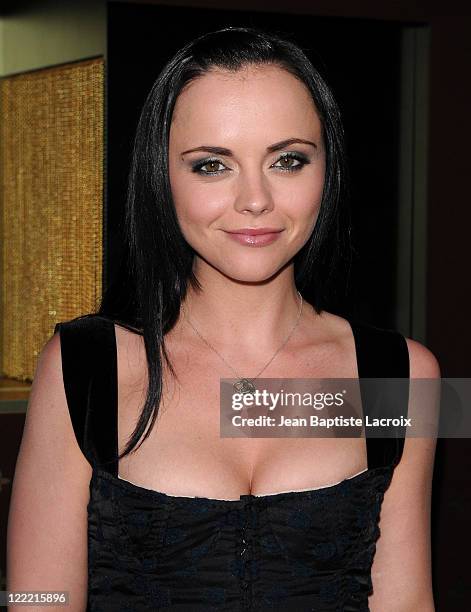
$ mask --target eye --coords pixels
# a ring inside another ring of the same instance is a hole
[[[204,175],[213,175],[220,174],[225,171],[217,168],[222,165],[224,169],[225,168],[224,164],[218,159],[208,158],[209,159],[202,160],[192,165],[192,171]],[[203,169],[208,166],[207,170]]]
[[[285,172],[294,172],[300,170],[306,164],[310,163],[309,159],[303,154],[295,152],[287,152],[282,154],[276,163],[271,166]],[[192,165],[192,171],[201,175],[212,176],[221,174],[228,170],[224,164],[218,158],[207,158],[197,162]]]
[[[281,155],[277,162],[270,167],[278,168],[283,171],[291,172],[300,170],[304,165],[310,163],[307,157],[301,154],[293,152],[288,152]],[[281,161],[281,165],[275,165],[280,163]],[[292,162],[298,162],[294,164]]]

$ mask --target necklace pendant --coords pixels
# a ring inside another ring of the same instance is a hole
[[[252,382],[245,378],[242,378],[237,381],[233,386],[235,390],[239,393],[244,394],[252,394],[256,390],[255,387]]]

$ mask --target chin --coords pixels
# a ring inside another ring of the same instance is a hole
[[[253,266],[238,266],[231,263],[231,267],[227,269],[223,268],[218,268],[225,276],[239,282],[246,283],[262,283],[268,281],[278,273],[283,266],[274,267],[273,265],[265,267],[262,266],[258,268]]]
[[[196,273],[204,271],[199,267],[206,264],[226,277],[239,282],[254,283],[262,283],[268,281],[285,267],[290,264],[294,255],[291,251],[288,253],[269,254],[262,253],[254,258],[255,250],[250,253],[250,257],[245,256],[237,257],[234,252],[230,253],[212,253],[211,256],[204,257],[200,250],[199,255],[200,260],[196,265]]]

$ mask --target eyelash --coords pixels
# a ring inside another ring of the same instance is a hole
[[[305,164],[310,163],[307,157],[298,153],[292,152],[288,152],[283,154],[282,154],[275,164],[284,159],[293,159],[301,163],[290,168],[286,168],[276,167],[283,172],[288,172],[292,173],[301,170]],[[201,169],[208,163],[217,163],[224,165],[218,158],[207,158],[192,165],[192,171],[205,176],[213,176],[221,174],[226,170],[220,170],[208,172]]]

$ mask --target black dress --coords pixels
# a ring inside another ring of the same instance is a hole
[[[60,331],[64,385],[74,431],[81,449],[93,467],[88,508],[88,612],[134,612],[160,610],[196,612],[254,610],[273,611],[368,612],[368,596],[372,591],[371,568],[379,535],[378,523],[383,497],[403,450],[404,438],[367,438],[368,468],[361,473],[333,485],[316,489],[259,496],[242,495],[238,501],[174,496],[148,489],[118,478],[117,445],[117,358],[114,322],[98,315],[88,315],[57,324],[55,331]],[[409,379],[409,356],[405,338],[395,331],[350,321],[355,340],[359,378],[400,377]]]

